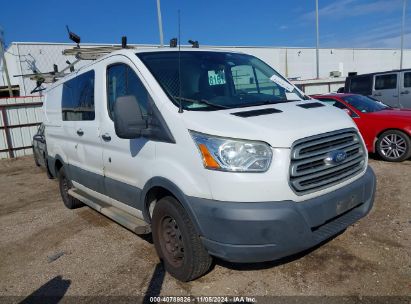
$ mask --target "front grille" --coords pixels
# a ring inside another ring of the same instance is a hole
[[[336,131],[305,138],[297,141],[293,144],[291,154],[290,177],[290,184],[296,194],[300,195],[312,192],[337,184],[350,178],[360,173],[364,168],[366,161],[366,152],[358,132],[354,129],[343,129],[345,130]],[[345,152],[346,158],[340,162],[327,160],[336,151]]]

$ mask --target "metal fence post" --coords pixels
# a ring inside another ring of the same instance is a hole
[[[4,129],[6,137],[7,146],[10,158],[14,158],[14,154],[11,137],[8,121],[7,112],[5,107],[1,107],[3,123],[4,125]]]

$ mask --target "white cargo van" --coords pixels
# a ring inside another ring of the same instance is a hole
[[[273,260],[305,250],[328,239],[367,214],[372,207],[375,189],[375,175],[369,167],[367,154],[363,141],[350,117],[341,111],[314,100],[309,100],[284,78],[262,61],[250,55],[216,50],[167,48],[148,50],[121,50],[102,57],[52,85],[46,93],[44,105],[49,169],[59,180],[63,203],[70,209],[86,204],[138,234],[152,233],[156,250],[171,275],[182,281],[193,280],[208,271],[214,256],[233,262],[256,262]]]

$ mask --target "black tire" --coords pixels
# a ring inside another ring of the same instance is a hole
[[[72,187],[72,182],[68,179],[64,169],[64,167],[61,167],[58,173],[59,184],[60,192],[64,205],[69,209],[73,209],[78,208],[84,206],[82,202],[75,198],[69,195],[68,192],[73,186]]]
[[[44,158],[46,170],[47,177],[50,179],[54,179],[53,173],[52,175],[48,162],[48,160],[45,152],[44,154]]]
[[[36,166],[39,167],[40,167],[40,163],[38,161],[36,156],[34,156],[34,161]]]
[[[212,262],[212,258],[205,249],[195,228],[187,213],[181,204],[173,197],[167,196],[157,202],[153,212],[152,221],[152,233],[155,247],[158,255],[163,262],[166,270],[174,277],[179,280],[185,282],[193,280],[203,275],[210,269]]]
[[[38,167],[40,167],[40,163],[38,161],[34,148],[33,149],[33,154],[35,165]]]
[[[411,140],[409,136],[403,132],[398,130],[388,130],[381,134],[378,139],[376,143],[376,151],[381,158],[386,161],[393,162],[401,162],[411,157]]]

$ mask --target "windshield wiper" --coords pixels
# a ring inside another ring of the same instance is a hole
[[[181,101],[187,101],[192,103],[201,104],[205,104],[209,106],[211,106],[215,108],[224,109],[229,109],[230,107],[222,105],[212,103],[209,101],[204,99],[198,100],[181,97],[177,96],[173,96],[174,99],[177,99]]]

